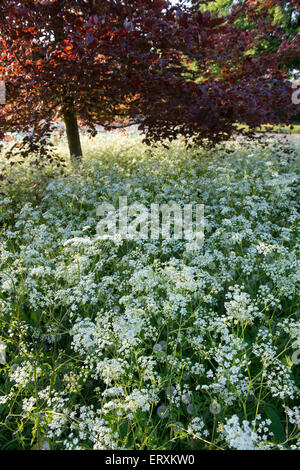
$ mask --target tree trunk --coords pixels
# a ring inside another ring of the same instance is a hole
[[[68,142],[70,156],[71,162],[73,166],[77,166],[82,160],[82,150],[81,145],[78,125],[77,118],[75,110],[73,103],[68,103],[68,105],[64,111],[63,114],[66,130]]]

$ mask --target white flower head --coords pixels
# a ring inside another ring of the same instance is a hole
[[[209,408],[211,413],[215,415],[219,414],[221,411],[221,405],[215,400],[214,399],[211,403]]]
[[[157,415],[162,419],[163,419],[167,418],[169,414],[169,410],[167,406],[163,404],[159,406],[157,410]]]

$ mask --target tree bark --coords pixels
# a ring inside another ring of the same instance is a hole
[[[64,110],[63,114],[67,136],[68,143],[71,162],[73,166],[77,166],[82,160],[82,151],[79,132],[78,123],[75,109],[73,103],[68,103],[68,107]]]

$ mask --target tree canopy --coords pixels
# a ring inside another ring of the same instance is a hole
[[[269,2],[268,14],[278,26],[283,34],[278,37],[271,35],[268,41],[263,43],[263,47],[273,51],[277,49],[285,39],[294,40],[295,50],[296,54],[292,54],[291,56],[286,56],[285,66],[292,71],[300,68],[299,49],[300,16],[299,9],[299,2],[296,0],[289,0],[285,1],[279,0]],[[223,15],[225,16],[230,14],[234,5],[242,5],[242,0],[210,0],[204,8],[209,8],[212,14]],[[255,28],[255,23],[253,24],[248,20],[246,12],[245,11],[244,20],[244,28]],[[256,2],[256,7],[260,12],[260,6],[267,2],[264,0],[260,0],[260,2]],[[193,3],[196,8],[201,8],[201,2],[195,0]]]
[[[6,81],[7,99],[5,106],[0,106],[0,139],[10,132],[28,132],[34,141],[40,141],[62,118],[66,125],[71,157],[75,159],[82,155],[77,120],[94,136],[98,124],[110,129],[121,123],[137,123],[148,139],[172,139],[180,135],[214,143],[228,138],[237,132],[236,123],[244,122],[252,132],[260,124],[277,123],[284,119],[279,110],[284,109],[286,117],[294,113],[291,97],[291,89],[286,79],[286,71],[281,67],[287,55],[295,55],[294,38],[290,39],[265,14],[275,0],[246,0],[234,5],[226,15],[213,14],[207,9],[200,11],[182,2],[179,6],[163,0],[22,0],[6,0],[0,12],[0,76]],[[271,36],[281,40],[279,47],[272,51],[267,49],[256,53],[256,46]],[[256,28],[243,28],[237,20],[246,15]]]

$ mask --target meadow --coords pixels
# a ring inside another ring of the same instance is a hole
[[[300,360],[299,253],[299,149],[274,138],[257,142],[233,141],[208,149],[192,146],[188,150],[179,139],[168,147],[143,145],[140,135],[101,134],[94,140],[84,139],[85,158],[79,170],[67,165],[63,172],[50,164],[41,170],[31,165],[7,165],[6,178],[0,183],[0,449],[90,449],[163,450],[268,449],[294,450],[300,448],[299,365]],[[205,238],[203,248],[193,251],[186,250],[186,240],[124,240],[117,236],[110,240],[100,240],[96,235],[96,207],[105,201],[117,206],[119,197],[127,195],[129,203],[138,202],[148,206],[152,203],[205,204]],[[56,152],[67,160],[67,147],[64,140],[56,139]]]

